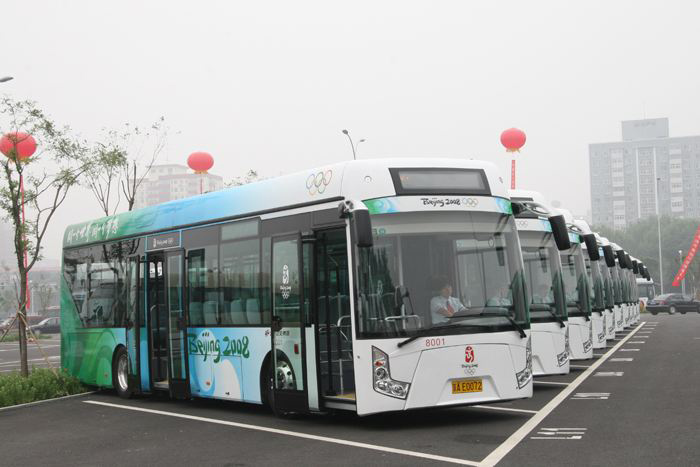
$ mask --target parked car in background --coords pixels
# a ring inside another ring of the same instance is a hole
[[[656,296],[647,302],[646,310],[655,315],[660,312],[672,314],[679,312],[684,315],[687,312],[696,312],[700,313],[700,301],[697,300],[690,296],[673,293]]]
[[[60,333],[60,318],[56,317],[47,318],[35,325],[30,326],[30,328],[36,335],[41,333],[45,334]]]

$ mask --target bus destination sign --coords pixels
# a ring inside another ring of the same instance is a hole
[[[163,234],[155,236],[148,237],[147,246],[147,251],[152,251],[164,249],[175,248],[180,247],[180,232],[173,232],[171,233]]]

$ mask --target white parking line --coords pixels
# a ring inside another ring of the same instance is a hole
[[[645,341],[630,341],[629,344],[645,344]]]
[[[626,348],[624,349],[620,349],[621,352],[626,351],[638,351],[641,349],[630,348]]]
[[[535,410],[518,409],[514,408],[502,407],[483,405],[475,405],[470,407],[479,408],[497,410],[503,411],[523,413],[534,414],[538,412]]]
[[[177,413],[103,402],[99,401],[89,400],[84,403],[140,412],[148,413],[222,425],[251,430],[259,431],[281,435],[307,439],[379,451],[456,464],[475,466],[480,466],[478,462],[462,459],[418,452],[359,442],[284,430],[261,426],[210,418]]]
[[[533,384],[546,385],[566,386],[570,385],[568,384],[570,383],[562,382],[542,381],[535,381],[537,380],[533,381]]]
[[[633,358],[611,358],[610,361],[613,362],[630,362],[634,360]]]
[[[571,365],[570,363],[570,368],[582,369],[589,368],[589,365]]]
[[[568,387],[564,389],[504,442],[481,461],[481,465],[490,467],[495,465],[501,460],[534,429],[555,409],[575,391],[577,387],[581,384],[618,349],[627,341],[625,339],[617,344],[573,381]],[[626,338],[631,338],[637,331],[643,327],[645,323],[640,323]]]
[[[6,352],[13,351],[17,352],[20,350],[17,348],[12,348],[8,349],[0,349],[0,352]],[[57,345],[51,345],[41,346],[42,349],[60,347],[60,344],[55,344]]]

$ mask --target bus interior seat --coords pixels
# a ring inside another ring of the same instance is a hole
[[[202,302],[190,302],[189,307],[189,322],[191,326],[198,326],[203,324],[203,317]]]
[[[248,324],[261,324],[262,320],[261,321],[260,304],[258,298],[249,298],[246,302],[246,307],[245,311],[247,319]]]
[[[229,315],[232,322],[231,324],[237,325],[244,324],[248,324],[248,320],[247,315],[243,308],[243,299],[236,299],[231,302],[230,307],[230,311]]]
[[[203,309],[204,325],[214,325],[218,324],[217,315],[218,301],[209,300],[203,303]]]

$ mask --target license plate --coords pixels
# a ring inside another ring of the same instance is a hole
[[[451,382],[452,386],[452,394],[456,394],[478,392],[483,392],[483,384],[481,379],[469,379],[467,380],[455,380]]]

